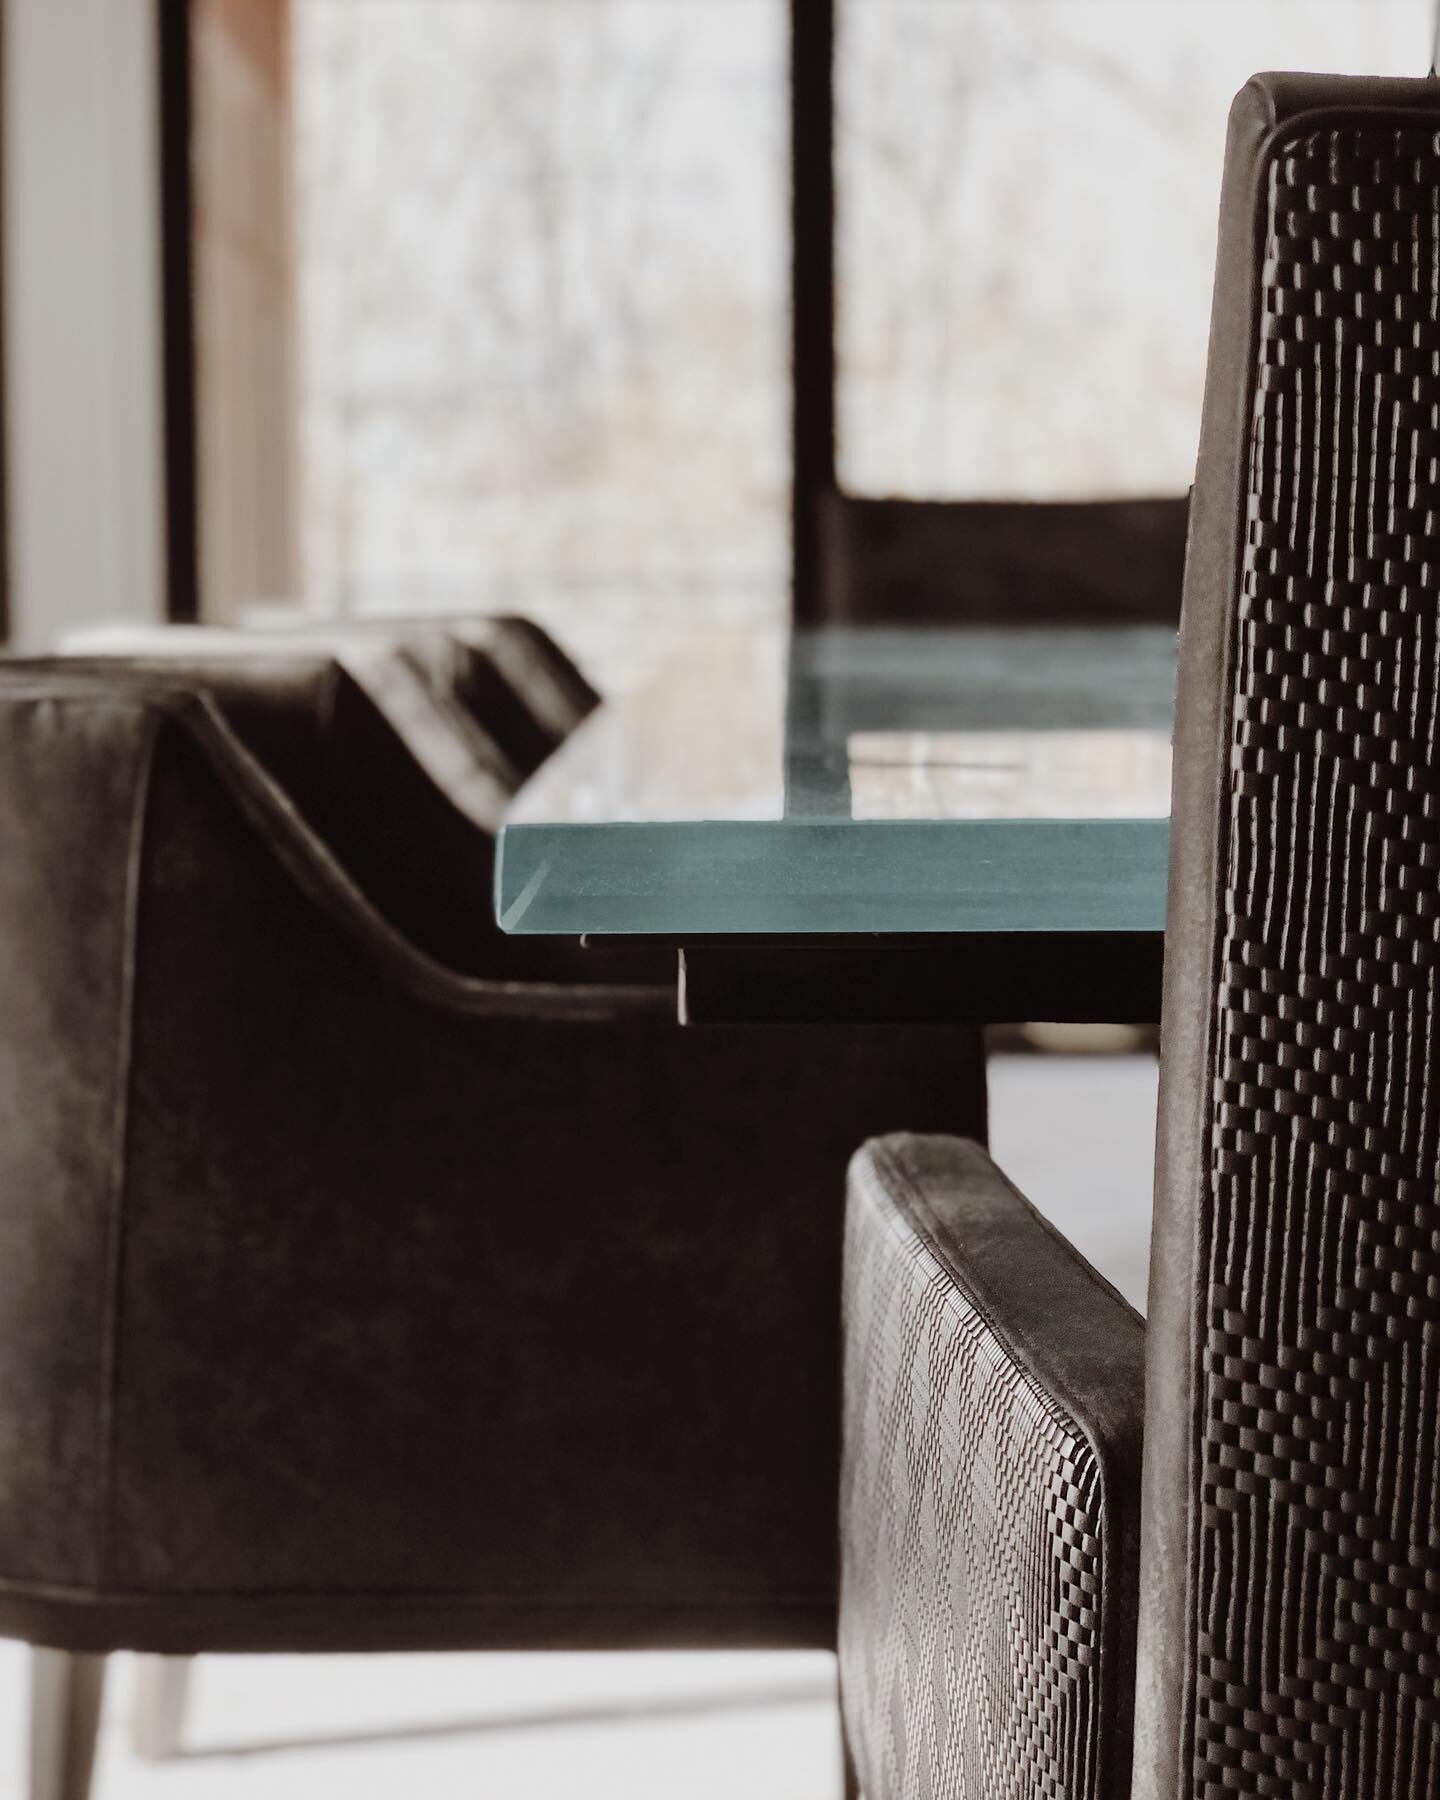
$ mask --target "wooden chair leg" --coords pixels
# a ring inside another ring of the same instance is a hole
[[[193,1658],[141,1654],[136,1660],[136,1681],[131,1743],[137,1756],[149,1761],[171,1760],[180,1754]]]
[[[92,1778],[107,1658],[38,1647],[31,1652],[30,1800],[88,1800]]]

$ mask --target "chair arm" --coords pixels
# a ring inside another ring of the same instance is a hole
[[[343,620],[309,619],[298,613],[289,620],[242,626],[109,624],[82,628],[66,635],[60,647],[65,658],[203,661],[320,656],[338,659],[398,726],[414,716],[414,703],[402,676],[398,692],[393,685],[394,665],[406,661],[430,683],[438,706],[463,715],[459,722],[482,732],[482,754],[489,762],[498,748],[517,778],[526,778],[599,703],[599,696],[569,656],[533,621],[510,615],[392,615]]]
[[[616,979],[600,979],[597,963],[563,942],[544,940],[529,954],[515,958],[517,975],[471,975],[466,964],[441,962],[395,918],[406,909],[376,904],[384,853],[413,869],[425,842],[381,837],[365,860],[365,886],[356,874],[353,836],[343,859],[313,822],[310,792],[294,777],[307,758],[291,757],[284,770],[288,786],[252,751],[202,677],[199,665],[186,666],[176,657],[177,680],[168,675],[164,664],[152,667],[56,658],[0,661],[4,701],[84,709],[87,705],[149,713],[156,722],[165,721],[191,742],[257,833],[303,891],[395,982],[430,1003],[473,1015],[573,1020],[675,1015],[675,975],[660,956],[615,959]],[[455,818],[440,846],[452,861],[457,892],[475,908],[477,942],[494,929],[485,917],[492,897],[476,888],[474,858],[477,830]],[[402,795],[432,832],[441,819],[419,810],[413,785]],[[384,825],[393,827],[393,816],[381,815]]]
[[[841,1515],[841,1679],[848,1747],[864,1793],[943,1792],[964,1800],[1040,1790],[1091,1800],[1128,1793],[1133,1696],[1144,1328],[1137,1314],[1024,1199],[977,1144],[954,1138],[898,1136],[868,1144],[850,1166],[844,1274],[845,1383]]]

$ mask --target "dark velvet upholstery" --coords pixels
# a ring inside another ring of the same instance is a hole
[[[830,1643],[833,1634],[841,1172],[858,1134],[895,1128],[983,1130],[983,1079],[975,1036],[957,1030],[679,1029],[668,990],[480,982],[425,958],[378,913],[224,721],[215,703],[135,676],[11,673],[0,697],[0,1626],[72,1649],[671,1643]]]
[[[1217,1800],[1233,1795],[1339,1800],[1426,1800],[1440,1790],[1440,1418],[1437,1093],[1440,966],[1440,83],[1267,75],[1248,85],[1231,113],[1203,424],[1186,567],[1175,757],[1159,1135],[1148,1329],[1133,1800]],[[1063,1749],[1071,1696],[1027,1712],[1018,1670],[1013,1691],[992,1690],[991,1724],[1018,1741]],[[1034,1307],[1028,1256],[974,1307],[1011,1351]],[[981,1208],[967,1164],[944,1181],[961,1249],[946,1274],[967,1278],[967,1236]],[[902,1743],[935,1712],[935,1696],[903,1681],[887,1732]],[[870,1800],[925,1790],[873,1761],[859,1770]],[[925,1482],[912,1478],[898,1510],[928,1552]],[[949,1398],[949,1445],[976,1437],[975,1396]],[[920,1330],[923,1291],[908,1296],[889,1335]],[[1101,1793],[1124,1783],[1114,1759],[1098,1770]],[[1004,1792],[1057,1792],[1037,1779]]]
[[[500,711],[502,725],[490,732],[479,709],[495,698],[475,673],[479,658],[437,637],[420,658],[403,645],[376,641],[332,653],[286,640],[263,641],[254,651],[187,631],[174,644],[147,655],[0,660],[0,683],[57,674],[209,693],[236,735],[380,912],[421,951],[456,971],[498,979],[671,981],[674,976],[674,953],[638,951],[601,960],[569,942],[510,939],[498,930],[493,912],[494,831],[529,755],[511,756],[499,740],[522,706],[518,690]],[[551,702],[546,735],[558,734],[557,706]]]

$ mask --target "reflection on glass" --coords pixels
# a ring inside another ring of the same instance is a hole
[[[1169,812],[1171,764],[1169,735],[1158,731],[855,732],[847,739],[851,814],[856,819],[1003,819],[1166,818]]]

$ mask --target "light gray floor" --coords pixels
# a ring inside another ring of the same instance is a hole
[[[519,1800],[711,1800],[839,1800],[833,1660],[825,1654],[202,1658],[193,1695],[188,1756],[163,1766],[140,1763],[130,1752],[127,1727],[134,1669],[128,1658],[116,1658],[102,1735],[95,1800],[311,1800],[315,1797]],[[1156,1077],[1151,1058],[1001,1057],[992,1062],[992,1149],[1006,1171],[1133,1301],[1143,1303]],[[21,1795],[26,1660],[20,1646],[0,1645],[0,1800]]]

